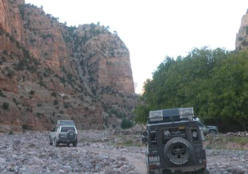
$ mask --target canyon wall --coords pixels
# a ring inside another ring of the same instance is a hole
[[[45,13],[42,9],[29,4],[25,4],[23,0],[0,0],[0,130],[45,129],[50,129],[58,119],[74,119],[79,128],[84,129],[92,128],[99,129],[107,127],[119,127],[120,121],[124,118],[132,118],[132,112],[136,102],[136,96],[134,93],[133,79],[128,50],[117,34],[109,32],[108,27],[101,26],[96,24],[87,24],[76,27],[69,27],[58,22],[57,18]]]

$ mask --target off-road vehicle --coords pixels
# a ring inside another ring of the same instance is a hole
[[[197,117],[195,117],[194,120],[198,121],[198,124],[201,130],[203,131],[204,135],[208,135],[209,134],[214,135],[218,134],[219,130],[218,132],[218,127],[217,126],[207,125],[203,124],[199,118]]]
[[[77,130],[75,125],[65,125],[61,124],[63,125],[58,125],[50,132],[49,137],[50,145],[58,146],[60,144],[66,144],[68,147],[72,143],[75,148],[77,145]]]
[[[193,108],[177,108],[173,109],[166,109],[162,110],[150,111],[147,126],[147,130],[143,134],[143,140],[147,145],[147,174],[161,174],[186,173],[203,174],[207,173],[206,166],[206,154],[202,143],[204,136],[198,125],[197,121],[193,120],[194,115]]]

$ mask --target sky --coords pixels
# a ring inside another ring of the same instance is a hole
[[[130,53],[130,57],[136,93],[142,93],[144,81],[152,78],[152,75],[160,63],[162,63],[166,56],[175,57],[180,55],[185,56],[194,48],[201,48],[206,46],[212,49],[219,47],[229,50],[235,50],[235,44],[236,34],[238,31],[241,23],[241,19],[248,9],[248,0],[69,0],[25,0],[26,3],[30,3],[43,8],[45,12],[53,15],[54,17],[58,17],[60,22],[65,22],[70,26],[77,26],[81,24],[95,23],[100,22],[101,25],[109,26],[111,31],[116,31],[128,48]]]

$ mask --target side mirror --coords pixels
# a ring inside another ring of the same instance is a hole
[[[143,143],[147,143],[148,139],[147,138],[148,134],[147,131],[144,131],[142,134],[142,141]]]
[[[147,135],[147,131],[145,131],[141,134],[145,137],[147,137],[148,133]]]

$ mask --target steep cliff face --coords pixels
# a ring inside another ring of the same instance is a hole
[[[57,119],[74,119],[80,128],[95,128],[99,129],[111,126],[119,126],[120,120],[125,117],[130,117],[136,102],[136,98],[134,94],[134,89],[128,49],[118,36],[108,31],[106,27],[93,24],[76,27],[68,27],[58,22],[57,19],[49,15],[45,14],[43,10],[30,5],[24,4],[24,0],[0,0],[0,126],[4,125],[5,129],[12,129],[16,130],[25,129],[48,129],[55,123]]]
[[[244,48],[248,48],[248,11],[247,9],[247,13],[242,17],[241,24],[239,31],[237,34],[236,39],[236,49],[239,50]]]
[[[19,5],[24,4],[24,0],[7,0],[9,1],[4,0],[0,0],[0,27],[12,35],[17,41],[22,42],[23,32],[23,30],[22,25],[23,25],[19,11]]]

